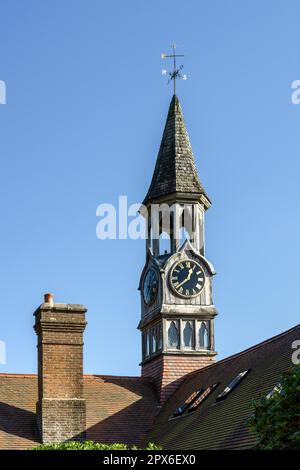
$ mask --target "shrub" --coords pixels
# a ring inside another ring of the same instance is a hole
[[[135,446],[129,447],[126,445],[121,443],[107,444],[98,443],[91,441],[87,440],[82,442],[76,441],[70,441],[56,444],[40,445],[30,450],[143,450]],[[162,448],[152,443],[148,443],[144,450],[160,450]]]
[[[281,377],[280,386],[273,393],[270,397],[263,397],[254,403],[254,413],[249,422],[249,426],[251,430],[255,431],[258,436],[258,449],[273,450],[277,449],[281,450],[290,449],[300,449],[300,365],[294,365]]]

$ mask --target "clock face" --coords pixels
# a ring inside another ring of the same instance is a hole
[[[203,270],[199,264],[193,260],[184,260],[176,263],[172,269],[170,275],[170,284],[174,292],[178,295],[182,297],[187,298],[195,297],[199,295],[204,286],[205,280],[205,275]]]
[[[155,270],[151,268],[152,269],[149,269],[144,279],[143,288],[143,295],[145,303],[149,305],[149,304],[153,303],[156,297],[157,293],[158,283],[158,279],[157,274]]]

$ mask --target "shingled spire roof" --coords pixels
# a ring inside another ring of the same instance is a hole
[[[169,194],[176,193],[203,195],[208,199],[199,178],[191,146],[185,124],[181,106],[177,96],[173,95],[170,105],[163,135],[160,147],[152,180],[147,194],[142,204],[147,204],[153,200]]]

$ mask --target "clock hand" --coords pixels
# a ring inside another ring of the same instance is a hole
[[[177,289],[183,285],[185,283],[189,281],[192,275],[194,268],[192,268],[188,270],[190,271],[189,272],[187,278],[183,280],[180,284],[176,286]]]

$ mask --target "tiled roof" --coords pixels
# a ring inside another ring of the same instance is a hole
[[[159,151],[153,176],[148,192],[143,202],[145,204],[159,197],[174,193],[189,193],[198,195],[205,194],[204,189],[199,179],[191,146],[186,128],[180,103],[176,95],[174,95],[170,104],[168,115]]]
[[[34,375],[0,374],[0,449],[25,449],[37,445],[36,422],[36,417],[35,413],[36,409],[37,393],[37,377]]]
[[[97,442],[109,443],[122,442],[131,445],[135,444],[140,446],[153,424],[154,418],[158,411],[158,405],[154,388],[151,382],[147,378],[133,377],[93,376],[91,377],[85,377],[85,394],[87,410],[87,438]]]
[[[84,390],[87,408],[87,438],[95,441],[108,443],[121,442],[140,445],[144,442],[151,441],[157,442],[167,449],[244,449],[254,447],[257,438],[247,428],[247,421],[252,412],[252,400],[268,393],[278,382],[282,373],[291,365],[292,341],[300,339],[300,324],[290,330],[240,353],[198,371],[189,374],[182,384],[170,399],[165,403],[160,412],[152,382],[145,378],[88,375],[84,375]],[[37,375],[13,374],[0,374],[0,449],[24,449],[37,445],[35,408],[37,399]],[[218,385],[208,397],[203,401],[195,412],[169,420],[176,410],[195,390],[204,389],[218,383]],[[250,368],[250,371],[224,400],[216,402],[216,398],[237,374]]]
[[[171,449],[239,449],[253,448],[257,437],[247,429],[247,421],[252,413],[252,400],[268,393],[278,382],[282,373],[291,365],[292,347],[293,340],[300,339],[300,324],[290,330],[245,351],[223,360],[189,375],[171,398],[165,404],[155,421],[153,428],[147,436],[147,440],[161,443],[164,448]],[[178,407],[195,391],[201,387],[205,389],[215,383],[219,384],[195,412],[173,419],[169,419]],[[216,402],[216,398],[237,374],[250,368],[250,371],[236,388],[222,401]]]
[[[87,438],[99,442],[110,443],[119,442],[140,445],[144,439],[146,434],[150,429],[158,409],[155,391],[149,380],[137,377],[93,376],[88,374],[84,378],[84,388],[87,410]],[[38,438],[36,432],[36,417],[35,413],[37,398],[37,379],[36,375],[6,374],[0,374],[0,449],[24,449],[38,445]]]

